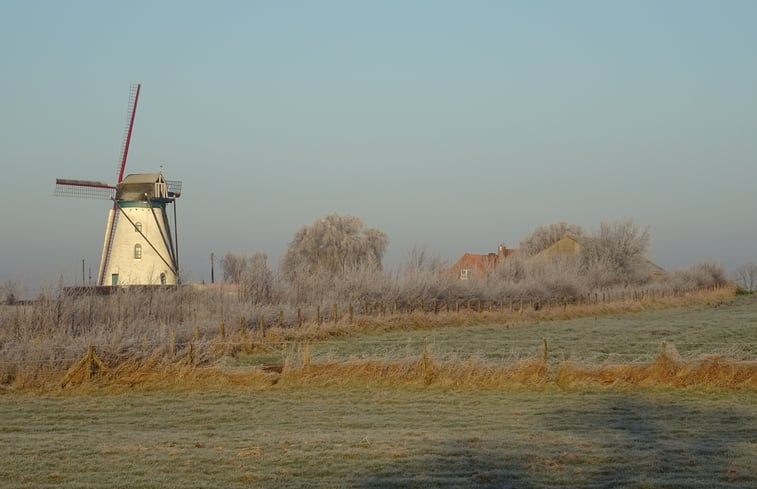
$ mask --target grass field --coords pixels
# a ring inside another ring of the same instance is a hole
[[[723,389],[705,385],[687,388],[574,386],[563,390],[558,382],[499,388],[436,382],[351,382],[310,384],[282,378],[277,384],[184,383],[182,377],[160,383],[60,389],[56,391],[8,391],[0,394],[0,487],[78,487],[350,487],[363,488],[480,487],[484,488],[593,487],[757,487],[757,388]],[[757,298],[746,296],[699,306],[530,324],[483,325],[358,334],[308,344],[311,363],[418,359],[427,344],[434,361],[464,364],[471,356],[486,365],[507,364],[539,354],[547,338],[551,366],[569,360],[589,364],[650,362],[659,353],[662,340],[674,345],[683,357],[694,359],[709,353],[753,363],[757,356]],[[302,345],[258,354],[243,354],[221,360],[222,371],[249,372],[252,365],[295,361],[303,357]]]
[[[757,394],[753,391],[657,390],[614,391],[492,390],[308,388],[271,390],[234,389],[199,392],[135,392],[114,396],[55,397],[7,396],[0,398],[0,487],[310,487],[404,488],[415,487],[689,487],[757,487]]]
[[[510,362],[542,352],[543,339],[547,339],[551,362],[573,361],[585,363],[652,361],[660,351],[663,341],[675,347],[683,357],[696,357],[703,354],[722,354],[738,360],[757,360],[757,296],[742,296],[713,304],[644,311],[637,313],[544,322],[505,325],[491,324],[366,334],[328,340],[310,344],[310,352],[313,360],[328,358],[343,360],[351,358],[403,358],[420,355],[427,343],[434,357],[439,360],[475,357],[491,363]],[[283,350],[239,358],[238,363],[269,363],[282,361],[289,352]]]

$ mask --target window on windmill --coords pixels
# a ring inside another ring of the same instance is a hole
[[[134,226],[135,230],[135,232],[137,232],[141,233],[142,231],[142,223],[140,222],[135,222]]]
[[[141,244],[135,244],[134,249],[134,259],[141,259],[142,257],[142,248]]]
[[[471,270],[469,269],[460,269],[460,271],[459,276],[460,280],[467,280],[470,278],[470,274]]]

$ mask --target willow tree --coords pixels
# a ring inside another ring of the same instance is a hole
[[[298,230],[289,245],[281,264],[281,276],[296,288],[296,301],[304,298],[302,293],[304,289],[315,289],[320,291],[333,285],[335,280],[346,274],[365,269],[380,270],[383,256],[389,241],[388,236],[380,230],[367,227],[360,218],[352,216],[342,216],[335,213],[314,221],[310,226],[305,226]]]

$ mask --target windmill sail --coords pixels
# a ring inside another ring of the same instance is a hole
[[[98,273],[98,285],[102,286],[105,285],[104,281],[106,265],[109,260],[112,247],[107,245],[112,241],[113,234],[116,227],[116,222],[118,218],[119,210],[117,209],[110,209],[108,216],[100,264],[100,267]]]
[[[141,84],[131,84],[130,88],[127,115],[127,120],[124,130],[124,136],[122,144],[118,172],[117,184],[122,182],[126,165],[132,134],[138,101],[141,87]],[[98,282],[99,285],[105,285],[105,274],[107,270],[111,254],[117,224],[119,209],[115,200],[112,211],[112,217],[109,217],[109,230],[106,234]]]
[[[55,196],[77,197],[112,200],[115,195],[115,187],[109,185],[103,182],[81,180],[63,179],[56,179]]]
[[[141,86],[141,84],[132,84],[130,87],[128,107],[128,115],[124,130],[124,134],[119,161],[118,178],[116,183],[120,183],[123,179],[132,133],[136,112]]]

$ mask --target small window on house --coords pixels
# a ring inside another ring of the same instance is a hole
[[[162,285],[166,285],[166,275],[165,273],[161,273],[160,276],[160,284]]]
[[[469,269],[460,269],[460,273],[459,276],[460,280],[467,280],[470,278],[470,274],[471,270]]]
[[[135,228],[135,232],[137,232],[141,233],[142,231],[142,223],[140,222],[135,222],[134,226]]]
[[[141,244],[135,244],[134,249],[134,259],[141,259],[142,257],[142,248]]]

